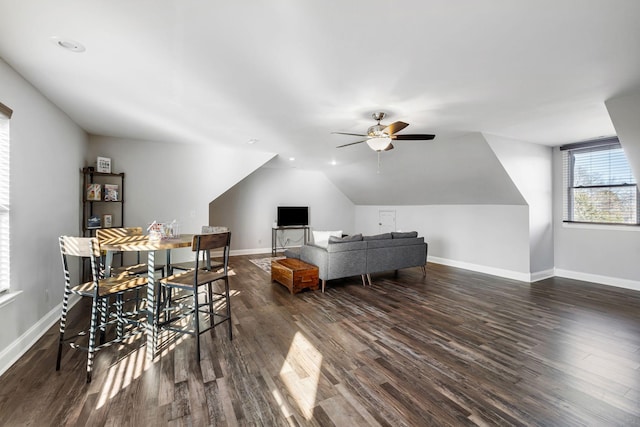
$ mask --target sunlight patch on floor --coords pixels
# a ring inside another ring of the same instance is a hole
[[[186,339],[194,339],[190,335],[178,333],[174,331],[167,330],[159,332],[158,343],[157,354],[153,361],[147,361],[146,356],[146,346],[142,346],[129,352],[126,356],[120,359],[110,366],[106,374],[105,380],[96,403],[96,409],[103,407],[108,400],[113,398],[119,393],[131,385],[133,381],[139,378],[142,374],[156,363],[163,357],[168,357],[171,352]],[[192,316],[188,316],[176,322],[175,326],[182,327],[188,327],[192,325]],[[128,345],[135,345],[134,341],[140,339],[146,340],[145,334],[132,337],[124,341],[123,344]],[[214,310],[221,310],[225,308],[226,304],[225,300],[219,300],[214,303]],[[230,297],[239,295],[241,291],[235,290],[229,290]],[[216,292],[224,292],[224,288]],[[231,270],[228,274],[232,275]],[[301,347],[301,344],[295,347]]]
[[[139,378],[146,369],[145,356],[145,348],[141,347],[131,352],[125,357],[110,367],[107,372],[105,380],[96,403],[96,409],[100,408],[110,399],[114,397],[121,391],[127,388],[135,379]]]
[[[304,417],[308,420],[313,419],[313,411],[315,406],[317,390],[320,377],[320,371],[323,357],[319,352],[302,333],[298,331],[294,336],[287,355],[279,373],[281,379],[294,399]]]

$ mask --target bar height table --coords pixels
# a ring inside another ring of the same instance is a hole
[[[149,240],[149,236],[128,236],[120,238],[115,238],[106,240],[100,245],[101,249],[106,251],[105,268],[105,275],[109,275],[114,252],[120,251],[125,252],[131,252],[144,251],[148,252],[148,274],[147,297],[146,353],[148,361],[154,359],[157,346],[157,337],[158,333],[156,321],[156,289],[155,268],[154,270],[155,263],[156,251],[165,250],[167,259],[166,262],[168,272],[166,273],[171,274],[170,268],[171,264],[171,249],[191,247],[193,239],[193,234],[186,234],[179,237],[159,240]]]

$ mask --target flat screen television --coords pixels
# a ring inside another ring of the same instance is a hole
[[[279,206],[277,209],[277,226],[281,227],[294,226],[307,226],[309,223],[309,207],[301,207]]]

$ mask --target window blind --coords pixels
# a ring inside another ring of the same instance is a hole
[[[569,222],[579,222],[613,224],[638,224],[638,196],[637,183],[623,150],[617,138],[580,143],[559,147],[563,152],[563,197],[564,203],[563,220]]]
[[[0,104],[0,293],[7,291],[9,287],[10,273],[10,226],[9,222],[10,216],[10,150],[9,127],[9,118],[12,111],[2,104]]]

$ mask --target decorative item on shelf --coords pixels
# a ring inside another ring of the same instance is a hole
[[[110,214],[106,214],[102,216],[102,227],[105,228],[111,228],[112,226],[112,215]]]
[[[86,199],[89,201],[100,201],[101,199],[101,184],[93,183],[87,185]]]
[[[119,188],[117,184],[104,184],[104,200],[107,201],[118,201],[118,190]]]
[[[87,228],[100,228],[101,226],[101,221],[100,217],[96,215],[93,215],[88,218]]]
[[[97,172],[104,173],[111,173],[111,160],[110,158],[102,157],[97,157]]]

